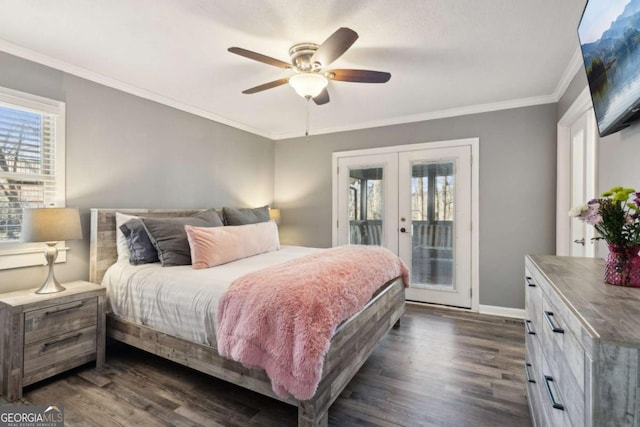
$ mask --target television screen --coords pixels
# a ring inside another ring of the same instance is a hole
[[[600,135],[604,136],[615,132],[627,126],[640,115],[640,0],[589,0],[586,6],[578,28],[578,33],[584,63]]]

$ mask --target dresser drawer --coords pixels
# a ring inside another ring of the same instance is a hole
[[[545,301],[554,307],[554,314],[558,317],[563,317],[563,329],[570,331],[583,348],[588,344],[583,341],[584,330],[575,314],[571,312],[565,301],[561,298],[556,289],[548,280],[545,275],[541,273],[538,269],[532,267],[531,272],[532,276],[536,284],[538,285],[542,295],[542,300]],[[544,315],[542,318],[543,323],[547,323]]]
[[[539,372],[541,368],[542,364],[542,348],[539,340],[537,335],[531,335],[527,334],[525,337],[526,355],[528,363],[532,364],[534,368],[535,372]]]
[[[73,331],[30,344],[25,346],[24,351],[23,374],[23,385],[27,385],[96,359],[97,345],[96,325]]]
[[[527,334],[539,334],[539,330],[542,322],[542,291],[539,285],[528,270],[525,270],[525,326]]]
[[[562,379],[555,377],[546,359],[543,357],[539,378],[539,385],[541,405],[541,411],[549,426],[556,427],[567,426],[582,427],[582,424],[573,424],[571,418],[571,413],[575,410],[575,406],[578,402],[567,400],[561,390]]]
[[[541,374],[540,376],[541,363],[537,356],[533,354],[531,350],[535,349],[535,346],[532,347],[528,337],[525,360],[525,376],[527,396],[534,427],[545,427],[549,425],[542,410],[541,391]],[[532,336],[530,340],[536,340]]]
[[[26,345],[68,332],[97,325],[97,309],[98,305],[97,298],[94,297],[51,306],[36,310],[25,312],[24,327],[24,341]]]
[[[526,387],[527,394],[527,398],[529,403],[529,407],[534,427],[545,427],[549,425],[544,419],[544,414],[541,410],[541,403],[539,390],[539,386],[537,383],[533,383],[527,382]],[[533,375],[532,370],[530,367],[530,375]]]
[[[585,361],[584,350],[572,332],[567,326],[567,314],[560,308],[550,303],[546,297],[543,299],[542,314],[545,322],[541,325],[539,333],[541,344],[544,350],[544,354],[554,371],[555,375],[571,376],[571,379],[567,379],[567,383],[575,383],[576,390],[571,390],[573,395],[577,392],[584,394],[584,365]]]

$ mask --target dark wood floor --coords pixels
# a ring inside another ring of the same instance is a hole
[[[401,327],[389,333],[335,403],[330,410],[330,426],[531,426],[524,388],[524,334],[522,324],[517,321],[438,308],[409,305]],[[167,426],[296,426],[297,409],[124,345],[114,344],[107,348],[107,367],[99,372],[88,366],[27,388],[21,403],[39,405],[64,404],[66,426]]]

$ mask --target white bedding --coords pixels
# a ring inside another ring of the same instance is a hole
[[[117,262],[107,270],[102,282],[107,288],[108,302],[112,313],[121,318],[156,329],[181,338],[216,347],[215,330],[215,320],[219,299],[234,280],[245,274],[315,252],[320,249],[294,246],[282,246],[280,250],[266,253],[246,258],[212,268],[196,270],[190,266],[162,267],[159,263],[134,266],[123,260]]]

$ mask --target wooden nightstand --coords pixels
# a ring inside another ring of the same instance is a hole
[[[0,392],[7,401],[13,401],[21,398],[23,387],[94,360],[98,368],[104,364],[105,354],[105,305],[106,289],[102,286],[82,281],[62,284],[67,290],[57,293],[40,295],[35,293],[35,289],[0,294],[0,329],[2,336],[0,343]]]

